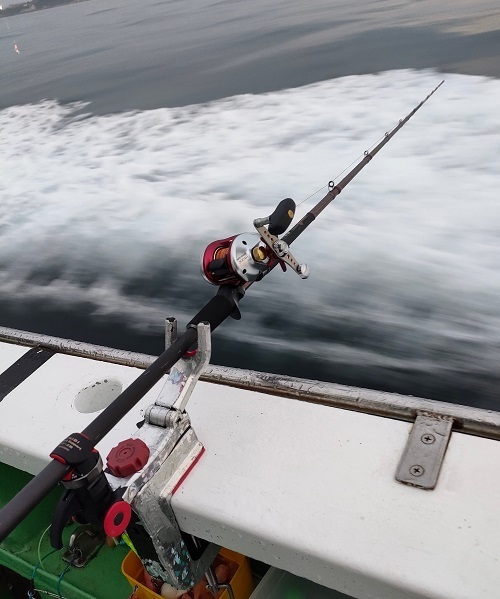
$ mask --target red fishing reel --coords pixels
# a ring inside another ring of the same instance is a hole
[[[284,233],[293,219],[295,211],[295,202],[290,198],[283,199],[274,212],[268,217],[254,220],[254,225],[258,233],[243,233],[224,239],[215,241],[208,245],[202,256],[201,267],[202,274],[206,281],[215,285],[239,285],[257,280],[263,277],[278,262],[286,269],[286,263],[303,278],[307,278],[309,272],[306,264],[300,265],[290,253],[286,242],[278,238],[280,234]]]
[[[202,276],[210,283],[216,285],[239,285],[245,282],[253,281],[268,268],[269,256],[266,246],[261,242],[260,237],[257,233],[243,233],[225,239],[212,242],[205,250],[202,257]]]

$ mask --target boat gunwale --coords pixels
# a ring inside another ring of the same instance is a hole
[[[405,421],[413,422],[419,413],[428,413],[453,418],[453,430],[468,434],[500,441],[500,412],[434,400],[337,384],[231,367],[209,365],[199,379],[205,382],[229,386],[281,397]],[[154,362],[156,356],[46,335],[4,327],[0,327],[0,342],[32,347],[40,346],[54,350],[58,353],[144,369]]]

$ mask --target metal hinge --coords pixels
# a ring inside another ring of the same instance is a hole
[[[145,423],[166,428],[175,426],[180,420],[190,397],[201,374],[209,363],[211,352],[210,324],[201,323],[196,326],[198,333],[197,349],[179,360],[171,369],[165,380],[156,402],[147,408],[145,412]],[[177,334],[177,321],[173,318],[166,318],[165,339],[167,348],[175,341]]]
[[[435,488],[448,444],[452,431],[453,421],[452,417],[419,412],[415,421],[396,473],[396,480],[402,483],[422,489],[430,490]]]

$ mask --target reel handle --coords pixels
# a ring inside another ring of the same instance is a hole
[[[280,202],[274,211],[269,217],[269,225],[268,229],[271,235],[277,236],[282,234],[287,230],[293,219],[295,214],[296,205],[293,199],[289,198],[286,198]]]
[[[277,236],[286,231],[294,216],[296,206],[294,201],[290,198],[286,198],[280,202],[274,211],[269,217],[254,219],[254,226],[258,229],[266,225],[269,225],[268,230],[271,235]]]

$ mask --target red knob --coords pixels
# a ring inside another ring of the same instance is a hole
[[[150,452],[148,446],[141,440],[132,438],[120,442],[117,446],[112,449],[107,457],[107,466],[113,475],[122,478],[128,477],[142,469],[146,464],[149,458]]]
[[[104,518],[104,529],[108,537],[118,537],[124,533],[130,522],[132,513],[130,504],[124,501],[118,501],[110,506]]]

